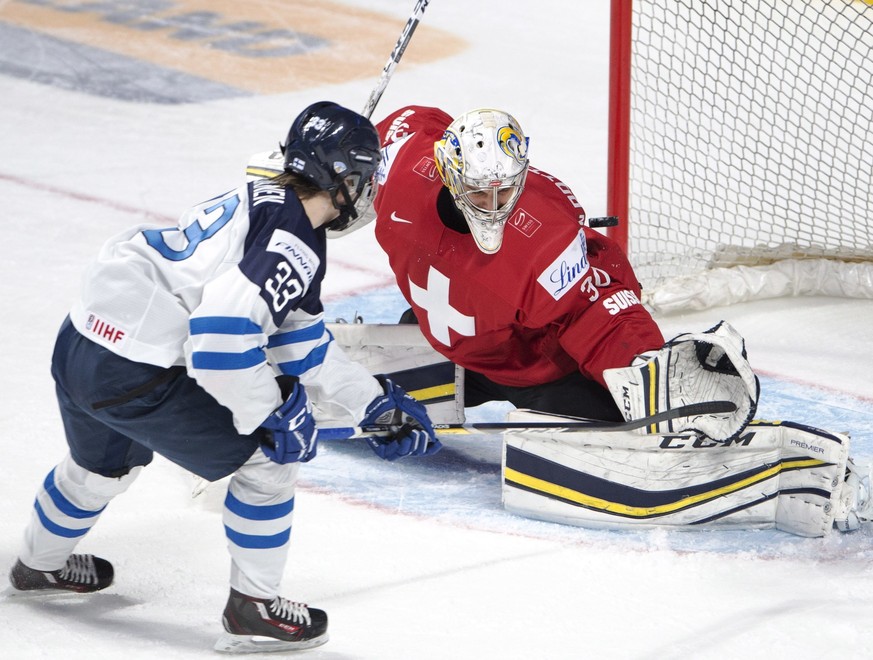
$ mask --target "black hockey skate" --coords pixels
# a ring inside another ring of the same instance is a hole
[[[242,653],[288,651],[311,648],[321,645],[328,641],[327,626],[327,615],[324,611],[278,597],[272,600],[249,597],[232,589],[223,616],[223,624],[226,632],[215,644],[214,650],[232,653]]]
[[[13,593],[36,592],[64,592],[87,593],[101,590],[111,585],[114,577],[114,569],[109,561],[90,555],[75,554],[70,556],[63,568],[55,571],[41,571],[29,568],[19,559],[10,572],[9,579]]]

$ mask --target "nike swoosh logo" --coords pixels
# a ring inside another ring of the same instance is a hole
[[[412,221],[407,219],[402,218],[398,216],[397,216],[396,212],[392,212],[390,217],[392,221],[393,221],[401,223],[412,224]]]

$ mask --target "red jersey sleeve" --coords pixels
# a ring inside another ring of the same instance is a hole
[[[604,369],[628,366],[636,355],[662,346],[664,341],[661,331],[641,302],[641,287],[625,254],[615,242],[592,229],[565,221],[555,223],[551,239],[542,241],[532,258],[533,265],[519,314],[520,322],[527,327],[553,327],[560,346],[578,365],[583,374],[605,385],[602,374]],[[570,199],[548,193],[541,182],[529,179],[529,184],[540,189],[539,200],[550,200],[551,204],[531,208],[545,217],[571,219],[575,210]]]
[[[593,230],[586,230],[590,275],[572,296],[584,303],[576,306],[559,319],[559,341],[564,350],[576,359],[583,373],[605,385],[602,373],[605,369],[628,366],[635,356],[646,351],[660,348],[664,343],[663,335],[654,320],[641,302],[641,288],[625,255],[618,245]]]

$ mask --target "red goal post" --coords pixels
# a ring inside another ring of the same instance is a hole
[[[816,294],[873,298],[873,0],[611,0],[609,154],[607,214],[619,216],[621,224],[609,231],[627,250],[650,305],[659,310],[690,309],[773,296]]]

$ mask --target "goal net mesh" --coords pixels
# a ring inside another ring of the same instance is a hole
[[[628,250],[640,281],[651,291],[710,269],[735,265],[758,266],[786,259],[826,259],[853,263],[873,261],[873,0],[633,0],[631,73]]]

